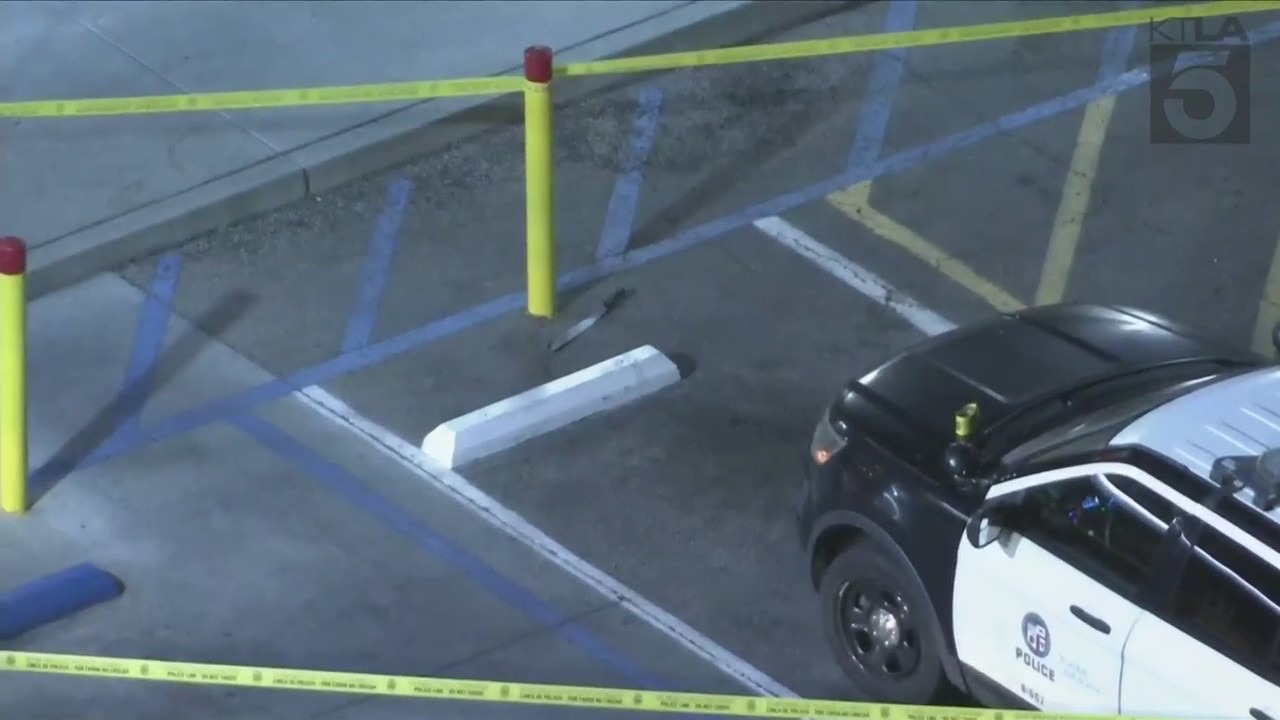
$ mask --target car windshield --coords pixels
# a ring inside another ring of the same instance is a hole
[[[1047,400],[1025,411],[1006,426],[996,429],[983,443],[989,459],[998,458],[1006,465],[1104,447],[1121,430],[1141,416],[1186,393],[1244,370],[1213,362],[1197,362],[1162,366],[1124,375],[1089,386],[1079,391]]]

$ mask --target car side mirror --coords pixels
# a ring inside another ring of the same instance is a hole
[[[985,504],[971,516],[965,527],[965,536],[972,547],[980,549],[996,542],[1007,528],[1011,517],[1012,506],[1007,502],[996,501]]]

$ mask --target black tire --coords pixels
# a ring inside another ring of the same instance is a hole
[[[936,700],[947,685],[936,635],[937,621],[923,588],[890,556],[872,543],[863,541],[845,550],[831,563],[822,577],[820,588],[824,633],[840,667],[861,694],[870,701],[924,705]],[[877,618],[875,608],[897,619],[880,625],[878,634],[854,629],[862,617]],[[884,643],[876,643],[876,638],[892,638],[892,622],[896,622],[898,643],[893,651],[882,651]],[[886,594],[896,595],[900,609],[895,609]],[[864,604],[875,609],[864,611],[858,607]],[[874,655],[878,647],[885,655]]]

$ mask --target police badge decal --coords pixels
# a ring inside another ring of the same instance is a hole
[[[1051,638],[1047,624],[1041,616],[1032,612],[1023,616],[1021,627],[1023,640],[1027,650],[1020,647],[1016,648],[1015,655],[1022,663],[1048,680],[1054,683],[1056,672],[1043,661],[1049,656],[1051,648]]]

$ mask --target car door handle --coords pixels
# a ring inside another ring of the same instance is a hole
[[[1258,708],[1254,707],[1250,709],[1250,716],[1256,720],[1274,720],[1273,716]]]
[[[1108,623],[1075,605],[1071,605],[1070,610],[1073,615],[1092,628],[1104,634],[1109,634],[1111,629]]]

